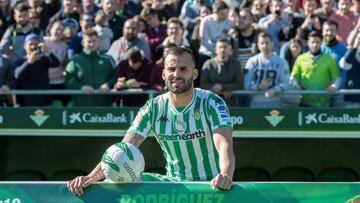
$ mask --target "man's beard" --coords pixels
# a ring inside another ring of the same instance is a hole
[[[22,28],[27,26],[29,22],[30,21],[21,21],[18,23],[19,27],[23,27]]]
[[[131,42],[134,41],[135,41],[136,37],[136,35],[130,35],[126,36],[126,39]]]
[[[192,77],[188,80],[183,79],[183,82],[180,87],[175,88],[173,87],[172,86],[171,82],[167,80],[165,81],[166,85],[170,92],[174,93],[175,94],[179,94],[189,91],[192,87],[193,79]]]

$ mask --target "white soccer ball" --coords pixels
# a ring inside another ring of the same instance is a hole
[[[101,168],[106,178],[105,181],[115,183],[124,183],[139,182],[141,174],[144,170],[145,165],[144,158],[140,150],[135,146],[131,144],[123,142],[119,142],[109,147],[105,152],[102,158],[101,163]]]

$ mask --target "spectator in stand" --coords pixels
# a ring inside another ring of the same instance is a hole
[[[46,29],[49,23],[50,18],[56,13],[56,12],[52,6],[44,1],[45,0],[28,0],[28,4],[30,8],[31,9],[35,10],[38,14],[39,18],[39,28],[44,31],[46,31]]]
[[[254,22],[257,22],[262,18],[266,16],[266,9],[267,5],[261,0],[254,0],[253,2],[252,0],[251,9],[251,13],[252,13],[254,18]]]
[[[201,43],[199,51],[199,56],[197,62],[198,62],[197,67],[202,67],[203,63],[210,58],[215,56],[215,47],[217,40],[226,38],[229,30],[233,25],[231,21],[228,18],[229,7],[221,0],[216,0],[213,5],[213,14],[207,16],[201,20],[199,34],[200,32]]]
[[[30,8],[28,14],[29,12],[29,23],[30,23],[32,27],[36,27],[37,28],[42,30],[40,31],[44,31],[44,30],[40,28],[41,21],[40,16],[40,15],[37,11],[36,9],[32,8]]]
[[[349,34],[355,27],[356,26],[359,19],[350,9],[351,0],[339,0],[338,6],[338,10],[329,17],[329,20],[333,20],[334,21],[338,24],[338,28],[337,39],[342,43],[347,45],[347,41],[346,41]]]
[[[183,23],[179,18],[173,17],[168,20],[167,25],[167,31],[166,29],[167,36],[161,44],[162,45],[158,46],[154,55],[154,61],[158,61],[163,55],[163,48],[169,44],[174,44],[177,46],[192,48],[190,44],[186,38],[184,36],[184,30]]]
[[[73,0],[62,0],[62,3],[63,9],[62,9],[55,14],[55,15],[51,17],[49,21],[49,25],[51,25],[53,22],[58,21],[62,21],[64,26],[66,27],[70,26],[75,29],[76,32],[79,32],[81,29],[79,22],[80,18],[80,13],[76,12],[75,8],[77,3]],[[49,26],[48,26],[47,30],[49,30]]]
[[[67,40],[68,48],[69,46],[68,53],[68,57],[70,60],[73,59],[74,56],[81,53],[83,48],[82,45],[82,38],[83,32],[84,32],[89,29],[92,29],[94,25],[94,19],[93,15],[89,14],[82,14],[80,17],[79,25],[80,23],[81,30],[75,34],[71,33],[76,30],[76,28],[68,25],[65,25],[65,32],[71,32],[69,39]]]
[[[50,88],[55,90],[59,89],[61,90],[65,89],[65,81],[63,73],[64,73],[67,62],[68,62],[67,57],[67,51],[68,47],[66,43],[64,42],[63,37],[64,27],[61,21],[55,21],[51,26],[49,36],[44,37],[44,43],[49,49],[57,58],[59,61],[60,65],[57,67],[49,69],[49,80]],[[54,95],[53,98],[54,101],[57,100],[61,101],[62,105],[66,107],[68,100],[69,102],[69,97],[65,95]]]
[[[187,0],[189,1],[185,1],[181,9],[181,14],[180,12],[179,18],[183,21],[184,25],[184,29],[188,31],[190,33],[192,33],[194,28],[198,23],[200,15],[200,11],[202,6],[206,5],[204,0],[199,0],[191,1]]]
[[[56,56],[52,53],[51,53],[44,43],[40,43],[40,37],[35,34],[30,34],[26,36],[24,43],[24,48],[26,51],[26,56],[23,58],[18,60],[15,64],[16,69],[14,75],[17,80],[17,88],[20,89],[30,90],[43,89],[50,89],[49,78],[49,74],[48,72],[49,68],[54,68],[59,67],[60,63]],[[47,95],[23,95],[22,98],[22,105],[27,106],[48,106],[52,104],[52,100],[51,96]]]
[[[31,26],[29,22],[28,6],[23,3],[17,3],[14,8],[14,15],[15,23],[9,27],[7,29],[1,40],[0,45],[0,53],[6,55],[14,64],[18,60],[22,58],[27,54],[24,48],[24,41],[26,36],[31,33],[34,33],[42,37],[42,33],[40,29]]]
[[[320,7],[314,11],[314,15],[315,14],[320,17],[322,22],[326,21],[329,17],[335,13],[335,9],[333,8],[334,0],[320,0],[321,3],[321,7]]]
[[[99,37],[99,47],[100,51],[106,52],[109,48],[114,35],[112,31],[109,27],[109,23],[107,17],[102,13],[97,13],[95,19],[95,25],[94,29],[97,33]]]
[[[314,31],[309,34],[308,41],[309,51],[305,53],[300,55],[295,62],[291,75],[290,80],[290,84],[297,89],[302,90],[326,90],[330,92],[335,92],[338,88],[340,84],[339,74],[339,70],[333,57],[325,53],[321,53],[321,44],[322,38],[321,34]],[[306,94],[302,96],[300,106],[305,107],[330,107],[330,95],[316,95]]]
[[[211,7],[207,5],[202,5],[200,11],[200,15],[197,19],[196,17],[196,23],[194,26],[194,28],[191,34],[191,40],[193,45],[195,49],[195,50],[199,50],[200,46],[200,44],[201,40],[199,30],[200,32],[200,26],[201,20],[212,13],[212,9]]]
[[[287,45],[287,50],[285,51],[283,56],[279,56],[284,59],[288,62],[289,66],[290,73],[292,71],[294,64],[298,56],[303,53],[303,49],[301,41],[295,38],[294,38],[290,40]]]
[[[233,52],[233,56],[239,60],[241,64],[241,67],[245,67],[248,59],[255,54],[256,50],[256,43],[257,35],[258,35],[260,31],[256,28],[254,26],[254,20],[250,10],[248,9],[241,9],[239,13],[240,22],[238,26],[235,27],[235,32],[229,33],[231,40]]]
[[[100,92],[104,93],[108,92],[115,82],[114,74],[115,70],[115,62],[111,57],[99,51],[99,39],[95,30],[86,30],[83,34],[82,43],[84,48],[82,52],[71,60],[67,66],[65,74],[65,85],[67,89],[80,89],[86,94],[90,94],[97,90]],[[96,95],[74,96],[72,98],[75,106],[110,106],[113,100],[111,96]]]
[[[11,88],[12,89],[15,88],[14,71],[14,64],[8,59],[3,56],[0,55],[0,93],[9,92]],[[3,106],[8,106],[10,105],[8,101],[6,96],[0,96],[0,106],[5,107]]]
[[[274,52],[279,53],[279,52],[281,45],[279,37],[280,33],[289,26],[287,21],[282,18],[282,13],[283,5],[281,0],[272,0],[270,5],[270,9],[271,13],[268,15],[260,19],[259,22],[260,27],[266,31],[268,33],[269,33],[272,39],[272,47]]]
[[[322,28],[322,33],[323,41],[321,45],[321,51],[330,55],[334,58],[337,64],[338,64],[340,60],[345,54],[347,50],[346,45],[342,43],[337,40],[336,36],[338,32],[338,24],[334,21],[329,20],[325,22],[324,21]]]
[[[345,85],[345,89],[360,89],[360,34],[357,34],[353,47],[353,48],[349,49],[345,55],[340,61],[339,65],[342,69],[347,71],[347,76],[345,82],[344,80]],[[360,106],[360,95],[345,95],[344,98],[344,106],[350,108],[359,108]]]
[[[286,41],[287,41],[292,38],[295,37],[297,30],[299,27],[304,30],[305,30],[309,33],[314,30],[319,31],[321,31],[321,23],[320,18],[318,18],[315,14],[314,16],[314,11],[318,8],[318,4],[317,0],[304,0],[303,3],[304,11],[304,15],[300,16],[294,16],[290,22],[291,22],[288,30],[289,30],[286,34],[282,32],[279,34],[281,34],[280,38]]]
[[[159,18],[158,11],[155,10],[150,8],[144,8],[141,13],[141,16],[145,19],[147,23],[147,27],[145,30],[146,37],[145,39],[147,43],[148,43],[150,47],[151,55],[154,56],[156,48],[163,42],[166,37],[166,25],[162,24]]]
[[[269,107],[273,108],[281,106],[281,96],[277,94],[287,89],[289,80],[289,70],[288,63],[277,55],[272,52],[272,39],[270,35],[262,31],[258,36],[257,41],[257,45],[260,53],[252,57],[248,60],[245,68],[247,71],[245,75],[244,84],[245,89],[255,91],[265,91],[264,95],[253,95],[250,103],[250,107],[254,107],[263,108]]]
[[[152,70],[154,66],[152,62],[141,54],[141,52],[138,48],[134,47],[130,49],[129,48],[128,59],[121,61],[117,68],[116,73],[117,82],[115,83],[114,88],[119,90],[120,89],[131,89],[136,88],[147,89],[150,87],[149,80]],[[140,94],[138,95],[121,95],[117,97],[116,101],[120,106],[124,105],[125,106],[141,106],[145,104],[148,98],[148,95]]]
[[[355,15],[355,16],[359,17],[360,15],[360,1],[356,0],[352,0],[352,5],[350,9]]]
[[[166,3],[165,0],[151,0],[147,1],[144,1],[143,4],[143,8],[151,8],[157,11],[158,11],[159,17],[162,22],[165,22],[172,17],[174,17],[178,16],[178,12],[176,10],[176,4],[172,3],[173,4]]]
[[[294,0],[285,0],[284,3],[283,15],[285,15],[285,18],[288,19],[290,17],[294,17],[301,16],[303,13],[304,12],[303,9],[299,8],[299,6],[298,1]]]
[[[138,38],[143,39],[141,40],[145,40],[146,36],[145,30],[146,30],[147,25],[146,20],[139,15],[135,15],[137,16],[134,16],[133,20],[137,23],[138,27]]]
[[[95,0],[82,0],[83,11],[86,15],[87,14],[95,15],[96,13],[100,8],[98,7],[97,6],[94,1]]]
[[[356,47],[355,44],[356,39],[358,34],[360,31],[360,19],[359,19],[356,26],[350,33],[347,39],[347,43],[349,48],[353,48]]]
[[[201,88],[210,90],[215,93],[222,97],[226,101],[228,105],[239,105],[239,100],[237,96],[232,95],[232,91],[237,90],[243,89],[243,69],[240,64],[238,60],[231,57],[231,48],[230,41],[224,39],[222,40],[218,40],[216,44],[216,57],[210,59],[205,62],[202,68],[202,72],[201,76],[200,85]]]
[[[13,22],[14,21],[13,16],[11,10],[12,9],[10,5],[10,0],[1,0],[0,3],[0,37],[1,39],[6,30]]]
[[[239,9],[237,8],[232,7],[230,8],[229,9],[228,19],[232,22],[233,26],[238,26],[240,21],[239,14]]]
[[[115,61],[117,65],[123,60],[127,59],[128,55],[128,50],[133,47],[137,47],[141,50],[143,55],[147,58],[151,58],[151,55],[149,46],[145,41],[137,37],[138,32],[138,30],[137,32],[138,27],[137,23],[132,19],[128,19],[125,23],[123,29],[123,36],[119,39],[113,42],[110,47],[107,53],[108,55],[112,56]]]
[[[116,14],[117,15],[123,17],[127,18],[126,19],[134,17],[135,15],[139,15],[142,9],[142,7],[140,1],[135,1],[119,0],[115,0]]]
[[[291,72],[293,66],[296,59],[298,55],[304,52],[308,51],[307,41],[308,31],[303,30],[300,26],[297,30],[295,37],[289,40],[289,42],[285,42],[281,47],[279,56],[284,59],[288,61],[290,72]],[[292,42],[292,46],[290,49],[290,40]],[[297,52],[301,51],[300,52],[300,53]],[[298,45],[299,43],[299,47]]]
[[[165,82],[163,78],[162,79],[162,74],[164,66],[164,61],[167,54],[170,49],[177,47],[177,45],[170,43],[163,47],[163,54],[161,58],[157,61],[156,62],[155,66],[154,66],[150,76],[149,83],[151,88],[160,92],[164,92],[166,91],[165,86]]]
[[[98,11],[101,12],[106,15],[109,21],[109,26],[111,29],[114,35],[112,42],[113,42],[118,39],[122,36],[122,29],[125,25],[124,24],[127,18],[128,17],[116,15],[116,4],[115,0],[103,0],[102,3],[102,10]]]

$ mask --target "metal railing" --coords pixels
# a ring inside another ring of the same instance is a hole
[[[152,98],[161,93],[155,90],[146,90],[135,88],[136,89],[116,90],[111,90],[108,92],[100,92],[99,90],[95,90],[91,93],[85,93],[80,90],[51,90],[47,89],[39,90],[11,90],[8,92],[0,92],[0,96],[3,95],[8,95],[12,96],[13,102],[13,107],[18,107],[17,101],[16,99],[16,95],[118,95],[122,94],[135,95],[148,95],[148,98]],[[341,89],[334,92],[329,92],[326,90],[287,90],[279,93],[279,94],[290,95],[302,95],[306,94],[327,95],[353,95],[360,94],[360,89]],[[231,91],[235,95],[253,95],[264,94],[265,91],[257,91],[241,90]]]

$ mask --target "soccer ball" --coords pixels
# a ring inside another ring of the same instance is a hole
[[[131,144],[123,142],[119,142],[109,147],[105,152],[102,158],[101,163],[101,169],[105,176],[106,177],[105,182],[120,183],[124,183],[139,182],[141,173],[144,171],[144,158],[140,150],[135,146]]]

